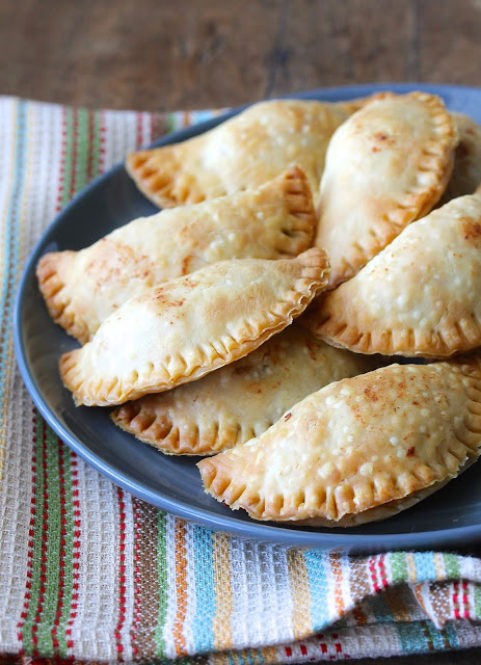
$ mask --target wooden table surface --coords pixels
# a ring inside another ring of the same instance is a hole
[[[0,92],[38,99],[91,107],[130,108],[152,110],[229,106],[300,90],[355,83],[397,81],[423,81],[481,85],[481,0],[81,0],[0,0]]]
[[[0,0],[0,94],[12,94],[35,99],[96,108],[155,110],[187,109],[231,106],[302,90],[358,83],[400,81],[439,82],[481,86],[481,0],[77,0]],[[481,661],[481,648],[452,654],[355,661],[361,665],[435,665],[471,665]]]

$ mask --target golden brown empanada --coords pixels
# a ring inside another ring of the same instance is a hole
[[[232,447],[262,433],[289,408],[310,393],[333,381],[374,369],[374,364],[371,358],[333,348],[316,339],[299,323],[295,322],[279,334],[274,336],[251,354],[200,379],[163,393],[148,395],[138,400],[123,405],[111,414],[115,423],[141,440],[152,445],[166,453],[176,454],[207,455]]]
[[[331,268],[330,287],[334,287],[352,276],[395,237],[406,225],[427,213],[439,199],[451,175],[456,135],[451,117],[438,97],[424,93],[415,92],[405,95],[386,94],[372,101],[348,119],[334,133],[326,154],[326,164],[320,187],[320,218],[315,244],[325,249],[330,258]]]
[[[461,113],[452,112],[451,114],[459,137],[459,142],[455,151],[454,166],[451,178],[443,195],[441,202],[443,204],[454,198],[473,193],[481,182],[481,126],[469,117]]]
[[[246,191],[198,204],[164,211],[148,217],[138,219],[114,231],[91,246],[78,252],[66,251],[46,254],[40,259],[37,269],[40,288],[52,318],[82,343],[86,343],[106,318],[128,299],[146,292],[156,285],[169,279],[187,274],[216,261],[233,258],[258,258],[271,259],[294,256],[311,246],[315,229],[316,217],[309,185],[301,169],[295,167],[256,190]]]
[[[141,191],[161,208],[202,201],[249,188],[255,188],[275,177],[292,165],[300,165],[305,171],[316,197],[324,164],[325,151],[332,133],[346,118],[364,102],[327,103],[303,100],[277,100],[257,103],[210,131],[184,142],[129,154],[126,163],[127,169]]]
[[[152,289],[149,293],[129,300],[103,322],[91,341],[81,348],[64,354],[60,361],[61,376],[67,388],[72,390],[76,403],[90,405],[114,405],[154,392],[160,392],[200,377],[253,351],[270,337],[290,324],[326,285],[329,271],[327,257],[321,249],[313,248],[293,259],[266,260],[258,259],[240,259],[215,263],[184,277],[174,279]]]
[[[349,526],[390,516],[411,505],[440,487],[478,457],[481,440],[481,370],[478,358],[459,362],[442,362],[429,365],[391,365],[363,375],[330,384],[297,404],[261,436],[198,463],[206,490],[215,498],[234,509],[243,508],[256,520],[294,521],[323,526]]]
[[[304,320],[306,325],[328,343],[364,353],[400,354],[408,356],[445,357],[481,346],[481,195],[470,195],[453,200],[405,229],[386,249],[375,257],[352,279],[317,301]]]

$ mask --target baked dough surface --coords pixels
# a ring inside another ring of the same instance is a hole
[[[367,104],[343,123],[335,132],[328,146],[325,168],[320,185],[320,218],[315,242],[329,254],[331,265],[330,288],[351,277],[394,238],[411,222],[428,213],[440,198],[451,175],[457,137],[451,117],[438,97],[424,93],[415,92],[405,95],[384,94]]]
[[[144,295],[129,300],[103,322],[91,341],[81,348],[64,354],[60,361],[61,378],[72,393],[77,404],[105,406],[119,404],[152,392],[160,392],[197,378],[244,356],[291,323],[326,285],[329,272],[326,254],[318,248],[313,248],[290,260],[235,259],[216,263],[183,277],[168,281]]]
[[[326,342],[363,353],[376,353],[439,358],[471,350],[481,345],[481,195],[468,195],[451,201],[405,229],[388,247],[375,257],[353,278],[325,296],[317,300],[306,318],[306,325]]]
[[[169,207],[202,201],[249,188],[255,188],[277,176],[287,168],[297,165],[304,169],[316,198],[328,143],[335,129],[355,110],[363,104],[365,100],[337,103],[301,100],[276,100],[257,103],[213,129],[201,135],[177,144],[131,153],[126,160],[126,168],[138,187],[148,198],[161,207]]]
[[[383,519],[409,506],[447,482],[478,457],[481,440],[481,378],[480,361],[475,358],[458,362],[442,362],[429,365],[393,365],[334,383],[307,397],[295,406],[261,436],[198,463],[205,488],[213,497],[234,509],[243,508],[256,520],[293,521],[322,526],[351,526],[375,519]]]
[[[82,343],[88,342],[104,320],[128,299],[146,293],[156,285],[173,278],[182,276],[217,261],[235,258],[254,258],[273,259],[296,256],[312,244],[316,221],[311,191],[304,172],[296,166],[258,189],[242,192],[194,205],[183,206],[133,221],[117,229],[91,246],[78,252],[68,251],[49,253],[41,258],[37,267],[39,286],[52,318]]]
[[[210,455],[259,435],[280,418],[286,410],[312,392],[333,381],[374,369],[375,364],[372,358],[334,348],[316,339],[297,321],[282,332],[274,336],[249,355],[196,381],[179,386],[170,391],[146,396],[138,400],[122,405],[110,415],[115,423],[141,440],[168,454]]]

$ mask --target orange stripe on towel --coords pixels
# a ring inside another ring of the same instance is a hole
[[[175,558],[176,580],[177,607],[175,620],[173,626],[173,633],[175,644],[176,655],[186,655],[186,644],[183,629],[187,611],[187,568],[186,545],[186,524],[183,520],[177,519],[175,531]]]
[[[230,541],[227,535],[220,533],[214,533],[212,541],[213,549],[214,580],[215,584],[216,610],[213,625],[214,644],[216,649],[223,650],[228,649],[233,647],[232,629],[231,625],[234,606],[231,578]]]

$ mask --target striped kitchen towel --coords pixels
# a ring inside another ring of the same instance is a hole
[[[236,538],[179,520],[127,494],[82,461],[49,429],[33,405],[16,368],[12,339],[12,310],[15,291],[25,260],[42,231],[74,194],[132,150],[146,144],[163,133],[210,116],[208,112],[157,114],[84,110],[0,97],[1,316],[0,351],[1,382],[0,485],[0,654],[11,654],[16,662],[30,662],[30,658],[67,658],[79,661],[154,661],[180,658],[211,663],[284,663],[425,652],[481,645],[481,558],[445,553],[398,552],[358,558],[311,550],[300,550]]]

